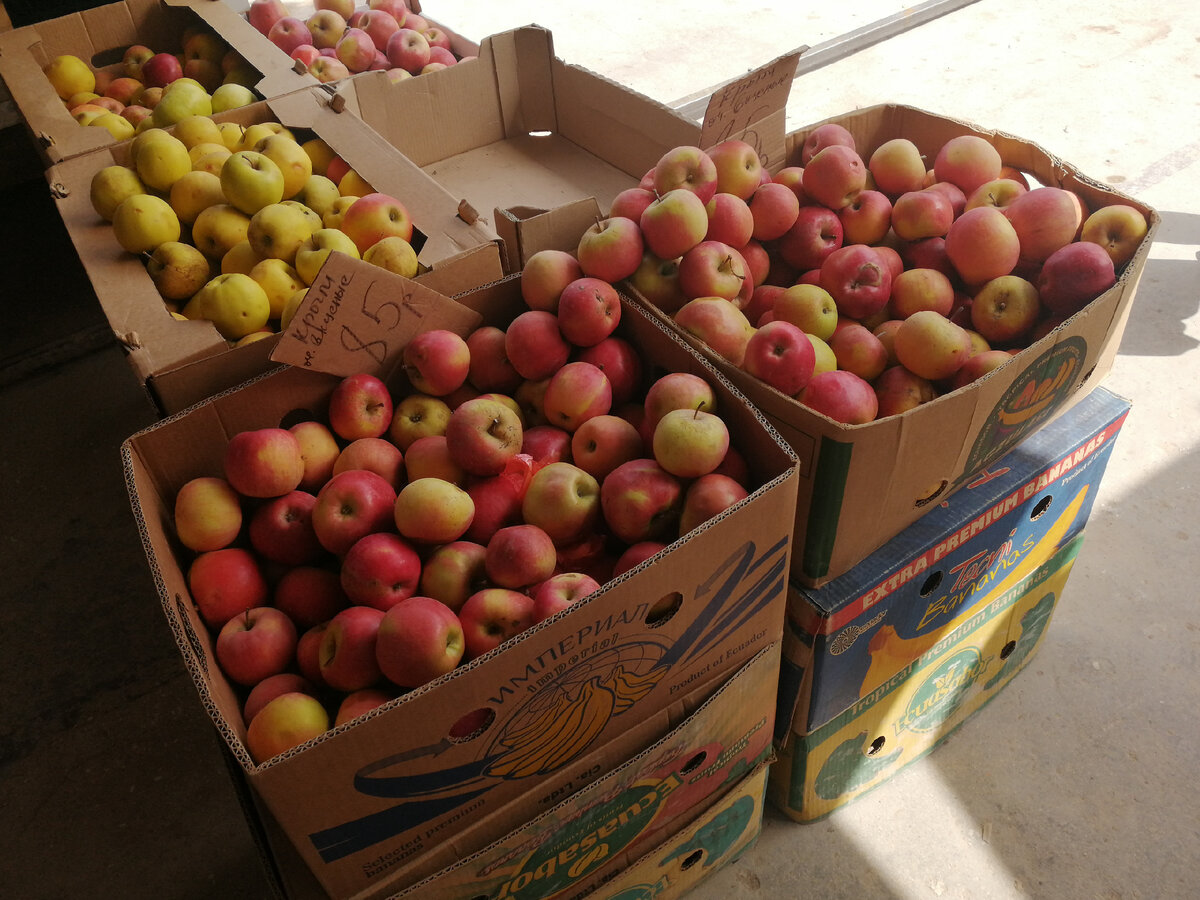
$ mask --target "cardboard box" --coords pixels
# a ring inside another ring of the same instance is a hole
[[[1037,648],[1076,555],[1115,439],[1128,413],[1129,403],[1101,388],[986,470],[978,478],[845,575],[820,588],[791,590],[775,739],[780,749],[779,775],[772,774],[771,798],[789,815],[805,821],[823,816],[927,752],[1004,686]]]
[[[348,725],[260,766],[253,763],[246,749],[239,694],[214,663],[213,643],[187,593],[186,557],[172,536],[172,499],[183,482],[202,473],[219,472],[225,444],[233,433],[304,416],[321,416],[337,378],[316,368],[363,370],[367,351],[338,350],[337,342],[316,339],[313,322],[332,334],[356,333],[355,345],[384,351],[374,371],[393,372],[407,337],[426,328],[445,327],[466,333],[480,322],[507,323],[521,304],[518,278],[509,278],[451,302],[404,278],[333,255],[326,264],[309,301],[276,350],[298,363],[210,400],[134,436],[123,445],[128,487],[166,615],[206,708],[251,785],[328,892],[337,895],[371,890],[400,865],[429,851],[463,815],[485,816],[535,787],[546,795],[585,776],[587,754],[597,747],[612,747],[616,763],[623,735],[664,712],[693,687],[728,674],[782,634],[791,516],[795,501],[795,457],[753,409],[712,368],[632,304],[626,304],[622,331],[657,367],[701,373],[713,383],[738,445],[750,462],[755,489],[749,497],[574,607],[520,635],[500,648]],[[575,709],[594,727],[567,735],[540,764],[530,756],[544,731],[525,729],[526,740],[506,742],[513,733],[559,706]],[[459,718],[481,708],[494,718],[488,730],[465,741],[448,737]],[[366,300],[388,303],[399,315],[388,330],[362,310]]]
[[[802,584],[817,587],[845,572],[929,510],[934,503],[954,493],[987,466],[1097,386],[1112,366],[1160,216],[1148,206],[1092,179],[1030,141],[908,106],[878,105],[829,119],[849,129],[863,158],[885,140],[904,136],[917,144],[925,158],[932,159],[943,142],[958,134],[978,134],[995,144],[1005,162],[1031,174],[1038,182],[1075,191],[1090,208],[1116,203],[1131,204],[1148,217],[1150,231],[1112,288],[1000,369],[974,383],[903,414],[860,425],[844,425],[811,410],[723,360],[699,340],[688,338],[761,410],[796,451],[801,461],[801,481],[794,536],[793,577]],[[822,122],[787,135],[784,156],[763,155],[771,172],[798,162],[804,137]],[[646,306],[664,319],[670,318],[643,300]]]
[[[261,75],[253,89],[266,100],[318,83],[313,76],[292,70],[292,61],[227,4],[210,0],[120,0],[0,34],[0,78],[8,88],[46,167],[117,143],[104,128],[81,126],[73,119],[43,73],[43,67],[59,55],[74,54],[97,69],[119,63],[124,50],[132,44],[143,44],[157,51],[180,52],[182,33],[189,27],[207,26],[217,33]]]
[[[58,163],[46,174],[68,232],[117,339],[125,346],[129,363],[161,411],[169,415],[273,367],[269,357],[279,338],[271,338],[234,349],[208,321],[178,321],[171,317],[140,259],[119,247],[110,224],[96,215],[89,198],[90,179],[104,166],[128,161],[129,141]],[[462,219],[455,199],[350,113],[334,111],[323,88],[305,88],[288,95],[215,116],[218,121],[254,122],[279,121],[297,133],[321,136],[374,187],[403,201],[413,217],[416,231],[412,240],[422,265],[433,270],[421,277],[435,289],[450,293],[497,279],[502,274],[498,236],[480,221]]]
[[[547,210],[591,197],[606,211],[616,193],[635,184],[667,150],[680,145],[708,144],[753,130],[776,135],[777,156],[783,156],[783,112],[796,56],[780,61],[769,91],[759,82],[748,86],[744,80],[722,91],[710,106],[703,125],[603,77],[554,57],[551,32],[533,25],[482,39],[477,60],[394,85],[383,73],[364,73],[342,88],[349,108],[451,192],[485,216],[494,210],[524,207]],[[520,257],[505,237],[510,244],[508,270],[518,270]],[[756,104],[745,102],[752,93]]]

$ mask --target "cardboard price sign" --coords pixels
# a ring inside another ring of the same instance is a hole
[[[700,146],[707,149],[724,140],[741,136],[753,125],[771,113],[785,108],[801,52],[797,50],[785,55],[714,91],[704,114]]]
[[[328,258],[271,356],[274,361],[343,377],[360,372],[373,372],[385,377],[394,368],[410,338],[421,332],[444,328],[465,337],[483,321],[479,314],[419,283],[334,251]]]

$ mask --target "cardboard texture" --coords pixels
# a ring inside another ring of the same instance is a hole
[[[270,338],[234,349],[208,321],[178,321],[171,317],[140,259],[121,249],[109,223],[97,216],[88,197],[92,176],[105,166],[128,161],[128,141],[68,160],[45,173],[70,237],[117,338],[125,347],[130,365],[162,412],[169,415],[271,368],[269,356],[279,338]],[[421,278],[447,294],[494,280],[502,274],[498,236],[481,222],[468,223],[458,216],[457,201],[351,114],[335,112],[329,105],[329,94],[321,88],[306,88],[288,95],[213,117],[218,121],[235,121],[243,125],[278,120],[299,135],[318,135],[333,147],[377,190],[399,198],[411,213],[416,228],[413,243],[423,267],[433,269]]]
[[[518,206],[548,209],[592,197],[605,212],[618,192],[635,184],[668,149],[702,141],[702,126],[667,107],[578,66],[571,66],[554,56],[551,32],[533,25],[482,39],[477,60],[394,85],[383,73],[363,73],[342,89],[348,103],[367,123],[450,191],[482,214]],[[759,85],[742,95],[732,91],[721,105],[714,136],[736,129],[778,134],[778,155],[782,155],[783,103]],[[765,111],[758,103],[765,95],[776,99]],[[508,270],[516,271],[519,257],[510,256]]]
[[[819,586],[844,573],[929,510],[932,504],[954,493],[987,466],[1093,389],[1111,368],[1160,217],[1154,209],[1093,180],[1032,142],[911,107],[881,104],[830,119],[849,129],[863,158],[886,139],[905,136],[916,143],[927,160],[952,136],[971,133],[992,141],[1006,163],[1033,175],[1039,182],[1076,191],[1090,208],[1116,203],[1130,204],[1148,216],[1149,232],[1113,287],[996,372],[903,414],[860,425],[844,425],[815,412],[723,360],[698,339],[684,337],[711,361],[761,410],[795,450],[801,461],[801,481],[794,533],[793,576],[802,585]],[[797,163],[806,134],[823,122],[786,135],[786,154],[768,169]],[[647,308],[668,322],[670,317],[640,297]]]
[[[143,44],[157,51],[180,52],[182,32],[189,27],[208,26],[228,42],[261,76],[253,88],[263,99],[271,99],[318,82],[313,76],[294,72],[291,60],[226,3],[215,0],[121,0],[0,34],[0,78],[7,86],[46,167],[117,143],[104,128],[80,126],[70,115],[41,70],[58,55],[71,54],[98,68],[119,62],[122,52],[132,44]]]
[[[728,674],[782,635],[791,514],[795,501],[795,458],[760,416],[711,367],[632,304],[626,303],[621,332],[657,367],[701,373],[712,382],[739,448],[750,461],[755,489],[749,497],[580,603],[433,683],[261,766],[250,761],[240,714],[241,696],[214,665],[213,642],[188,596],[185,555],[172,535],[171,514],[175,492],[192,476],[220,472],[224,445],[236,431],[321,415],[338,377],[295,366],[284,368],[216,397],[134,436],[122,446],[129,492],[168,621],[208,712],[251,785],[326,890],[335,896],[367,891],[386,880],[398,866],[430,850],[464,816],[482,817],[529,792],[531,784],[546,795],[587,775],[587,754],[664,711],[693,688]],[[366,299],[390,297],[401,313],[391,347],[368,371],[385,371],[404,338],[427,328],[450,327],[465,335],[477,322],[507,323],[521,304],[518,278],[511,277],[458,298],[410,310],[401,294],[372,289],[408,280],[333,255],[321,272],[344,291],[335,307],[311,291],[308,312],[334,315],[329,333],[341,333],[338,314],[360,310]],[[464,741],[448,737],[459,718],[481,708],[495,718],[484,732]],[[587,726],[578,729],[528,728],[542,716],[554,721],[571,714]]]
[[[821,816],[889,776],[934,746],[1006,684],[1037,647],[1077,552],[1115,440],[1130,408],[1127,401],[1101,388],[1020,445],[963,489],[843,576],[818,589],[794,588],[790,591],[776,730],[781,774],[772,777],[772,798],[788,814],[804,821]]]

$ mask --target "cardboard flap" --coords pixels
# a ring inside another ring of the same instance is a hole
[[[801,50],[797,49],[774,60],[738,79],[722,86],[713,92],[706,109],[701,130],[700,147],[709,148],[724,140],[738,138],[745,140],[770,159],[782,158],[784,154],[784,137],[783,120],[773,126],[766,123],[774,116],[781,116],[786,109]]]
[[[466,337],[482,320],[480,315],[419,283],[374,266],[364,266],[347,255],[333,251],[318,274],[303,303],[271,355],[271,360],[339,376],[370,372],[386,377],[396,364],[407,342],[417,333],[433,329],[447,329]]]
[[[505,245],[506,271],[513,272],[521,270],[531,256],[539,250],[554,249],[572,252],[576,250],[579,238],[590,226],[603,217],[599,206],[594,198],[586,198],[548,210],[534,207],[513,207],[494,210],[496,229]]]

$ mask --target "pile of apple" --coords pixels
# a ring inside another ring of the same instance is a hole
[[[991,142],[972,134],[950,138],[929,162],[908,138],[890,139],[860,156],[852,133],[834,122],[814,128],[802,145],[800,163],[769,174],[750,145],[729,139],[705,151],[695,147],[674,147],[634,186],[615,196],[608,216],[582,237],[577,255],[588,273],[616,282],[626,278],[633,289],[731,364],[836,421],[857,425],[905,411],[973,381],[997,367],[1111,287],[1149,230],[1145,216],[1130,205],[1116,204],[1089,211],[1077,192],[1036,183],[1005,163]]]
[[[249,752],[260,762],[324,732],[343,723],[484,653],[588,595],[749,494],[747,461],[733,448],[710,381],[686,372],[651,375],[632,343],[617,333],[622,304],[611,284],[581,275],[572,255],[545,251],[522,275],[522,293],[529,305],[504,328],[482,325],[465,338],[442,329],[416,335],[402,351],[408,387],[393,396],[381,378],[365,373],[346,377],[332,390],[325,418],[237,432],[228,443],[221,472],[190,479],[174,496],[174,533],[192,557],[186,578],[199,614],[215,636],[215,660],[231,682],[247,689],[244,707]]]
[[[411,278],[420,270],[412,244],[413,221],[401,200],[375,190],[319,137],[303,140],[276,121],[244,125],[191,114],[168,129],[151,128],[132,138],[127,165],[115,164],[97,170],[90,184],[90,200],[98,215],[112,223],[114,235],[124,250],[142,257],[148,273],[175,318],[209,320],[224,338],[236,344],[260,339],[284,329],[331,251],[335,250]]]
[[[58,56],[42,69],[69,112],[81,125],[103,127],[117,140],[126,140],[142,129],[172,125],[189,114],[210,115],[251,104],[259,98],[251,89],[261,76],[217,34],[206,28],[192,27],[183,32],[181,53],[159,52],[138,43],[127,48],[119,64],[95,70],[80,57],[68,54]]]
[[[247,12],[249,23],[292,58],[300,62],[322,83],[336,81],[367,70],[383,70],[395,81],[454,65],[460,61],[451,50],[448,32],[408,9],[405,0],[371,0],[364,6],[357,6],[354,0],[314,0],[314,11],[305,18],[290,14],[281,0],[253,0]]]

